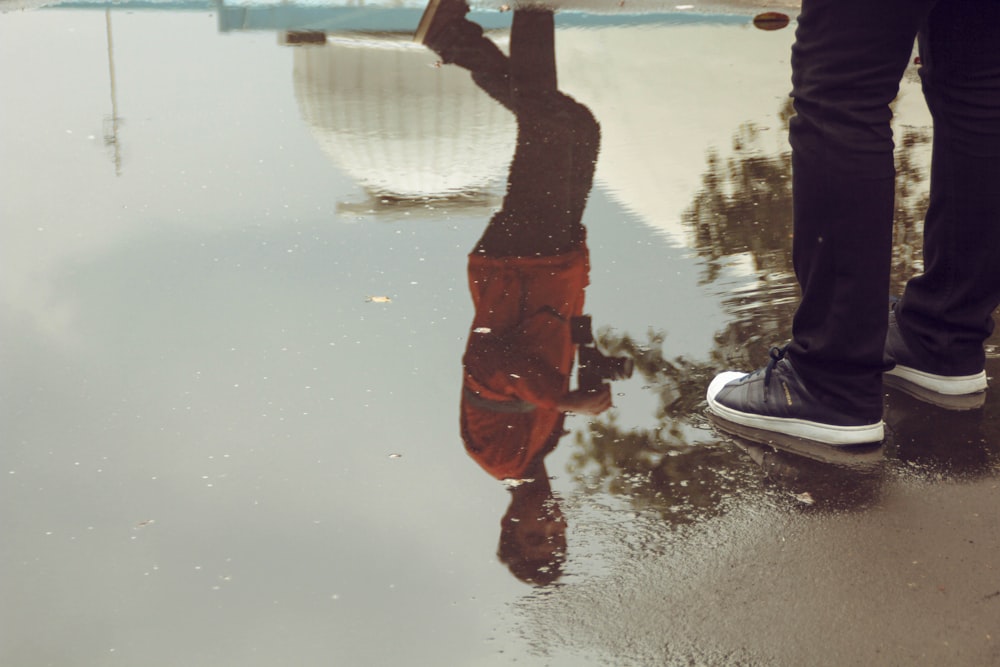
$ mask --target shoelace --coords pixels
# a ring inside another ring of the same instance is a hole
[[[770,360],[767,364],[764,371],[764,384],[765,390],[769,385],[769,384],[773,370],[777,364],[779,362],[784,358],[788,345],[781,347],[774,346],[769,351]],[[765,391],[764,396],[766,401],[767,396],[767,392]]]

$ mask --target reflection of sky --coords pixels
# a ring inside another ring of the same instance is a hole
[[[1,442],[5,536],[1,542],[0,664],[260,665],[289,664],[503,664],[525,649],[503,635],[502,605],[524,593],[493,557],[506,495],[463,454],[456,429],[460,358],[471,313],[463,263],[485,220],[457,215],[411,223],[338,218],[337,203],[365,199],[360,187],[325,155],[302,120],[292,89],[292,54],[267,33],[220,36],[209,14],[113,14],[123,168],[118,178],[102,138],[110,106],[104,13],[64,11],[0,17],[0,161]],[[695,189],[709,144],[724,148],[739,122],[774,118],[785,90],[787,33],[771,37],[735,27],[622,33],[575,31],[560,39],[561,77],[568,91],[592,107],[604,129],[604,148],[587,217],[594,270],[587,303],[596,320],[642,336],[648,328],[667,330],[668,355],[704,356],[725,319],[715,298],[697,284],[700,265],[677,240],[676,221]],[[624,396],[621,411],[633,419],[646,398]],[[644,69],[632,65],[628,42],[654,60]]]
[[[358,189],[329,163],[301,122],[291,90],[291,52],[276,47],[272,34],[221,39],[209,16],[115,15],[115,48],[124,161],[120,179],[102,145],[102,118],[110,112],[103,13],[68,13],[4,17],[3,62],[34,62],[28,74],[4,67],[2,226],[3,413],[5,538],[4,545],[2,664],[40,664],[39,655],[59,664],[101,664],[114,648],[125,664],[276,664],[291,654],[298,665],[338,658],[357,665],[362,655],[387,665],[405,654],[432,665],[435,648],[423,640],[441,622],[460,631],[448,647],[449,656],[482,653],[480,623],[467,609],[480,568],[497,575],[486,591],[519,590],[491,559],[504,497],[466,458],[455,435],[459,358],[468,317],[463,258],[478,229],[455,221],[430,222],[435,239],[415,239],[413,228],[336,220],[335,203],[359,196]],[[366,295],[392,294],[393,304],[366,304]],[[12,37],[46,33],[47,41]]]

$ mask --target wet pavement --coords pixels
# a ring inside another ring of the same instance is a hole
[[[0,666],[441,665],[983,665],[1000,663],[1000,518],[1000,405],[989,391],[982,403],[937,407],[912,396],[908,387],[886,389],[887,438],[881,445],[841,451],[793,441],[762,445],[716,432],[705,412],[704,389],[716,371],[759,366],[788,335],[796,294],[790,254],[788,54],[794,30],[757,31],[750,20],[764,5],[563,4],[555,23],[557,84],[601,125],[599,150],[583,213],[590,264],[583,311],[592,317],[597,349],[632,361],[632,376],[611,383],[612,410],[567,416],[540,480],[516,486],[495,480],[463,443],[463,362],[479,335],[490,334],[473,305],[467,261],[503,200],[517,142],[514,116],[459,69],[409,41],[422,5],[126,3],[0,4],[0,180],[0,517]],[[899,165],[893,288],[919,270],[931,128],[912,69],[895,106]],[[558,150],[580,137],[556,122],[552,153],[530,159],[527,184],[559,180]],[[506,51],[513,13],[483,4],[469,15]],[[549,549],[500,537],[531,519],[545,527]],[[548,554],[526,571],[517,559],[532,548]],[[1000,360],[991,339],[986,372],[996,376]]]

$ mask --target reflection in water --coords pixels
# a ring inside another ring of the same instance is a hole
[[[383,33],[375,35],[324,35],[322,40],[288,42],[300,45],[293,49],[293,84],[299,108],[319,147],[364,189],[365,200],[341,203],[337,210],[343,214],[376,213],[381,217],[430,215],[440,217],[444,209],[474,213],[488,211],[497,204],[497,186],[502,182],[515,132],[509,115],[480,92],[458,68],[432,68],[433,56],[406,35]]]
[[[478,87],[516,116],[517,143],[509,174],[506,197],[468,258],[468,277],[475,313],[463,359],[464,375],[461,402],[461,433],[466,449],[482,468],[499,480],[511,480],[511,504],[502,522],[499,556],[519,579],[544,584],[558,578],[565,555],[565,521],[551,492],[544,460],[561,439],[566,412],[599,415],[611,406],[610,385],[602,379],[630,374],[602,356],[592,343],[589,319],[583,315],[584,292],[589,280],[589,262],[582,216],[592,184],[600,137],[599,126],[588,109],[557,89],[552,11],[522,10],[514,12],[508,58],[484,35],[480,26],[465,19],[468,7],[460,2],[445,3],[429,10],[417,35],[446,62],[469,70]],[[570,373],[578,350],[581,358],[581,376],[576,389],[570,389]]]
[[[573,471],[603,481],[588,484],[628,495],[635,506],[656,508],[672,523],[688,523],[723,511],[729,498],[753,488],[743,463],[709,440],[701,391],[716,371],[726,367],[759,367],[767,355],[768,345],[790,327],[797,296],[791,257],[791,166],[789,153],[768,154],[759,147],[759,128],[751,124],[740,127],[733,138],[732,155],[726,160],[709,151],[701,188],[683,217],[698,254],[706,260],[702,282],[728,295],[722,300],[730,315],[727,327],[716,334],[715,345],[707,362],[664,355],[665,332],[649,332],[643,340],[623,332],[601,331],[600,342],[611,353],[632,358],[648,389],[657,395],[656,428],[635,429],[607,417],[592,421],[587,434],[578,434]],[[976,431],[983,420],[973,415],[943,411],[940,420],[929,417],[928,408],[895,389],[887,397],[887,423],[896,430],[887,446],[840,452],[841,460],[831,460],[828,451],[802,451],[801,442],[760,446],[733,437],[732,441],[764,470],[767,478],[795,496],[808,491],[811,505],[833,509],[861,509],[878,500],[885,476],[898,462],[881,461],[887,455],[946,474],[985,473],[995,467],[996,453],[989,437]],[[903,127],[898,141],[893,286],[922,269],[922,218],[927,205],[925,161],[919,158],[931,139],[927,128]],[[734,290],[725,271],[741,258],[757,283]],[[777,111],[784,131],[792,110],[788,102]]]
[[[110,91],[111,107],[111,114],[104,119],[104,143],[109,148],[116,175],[120,176],[122,172],[122,157],[119,130],[123,120],[119,115],[114,59],[114,53],[112,31],[111,11],[108,7],[105,12]]]
[[[997,424],[996,407],[988,403],[979,405],[937,406],[911,395],[906,389],[890,386],[887,390],[886,401],[887,447],[908,471],[937,478],[943,477],[967,480],[996,474],[1000,466],[1000,435]],[[987,359],[987,374],[994,377],[997,371],[996,359]]]
[[[457,367],[471,313],[461,297],[462,260],[490,216],[483,210],[406,228],[418,252],[381,224],[350,225],[327,206],[367,192],[402,211],[416,175],[416,198],[434,197],[435,178],[469,176],[461,191],[502,196],[514,142],[514,116],[475,86],[461,67],[429,67],[438,57],[380,33],[367,50],[333,34],[325,45],[280,49],[271,38],[216,38],[207,16],[116,14],[114,43],[119,89],[128,91],[125,162],[142,156],[144,166],[117,180],[101,146],[100,115],[108,110],[104,11],[8,14],[5,112],[9,169],[4,205],[5,260],[5,505],[4,590],[11,611],[1,664],[188,664],[210,654],[240,665],[323,664],[335,652],[344,664],[808,664],[818,655],[842,655],[861,637],[885,645],[924,647],[925,630],[949,612],[948,638],[975,657],[996,586],[986,588],[996,534],[990,502],[993,484],[936,484],[997,474],[999,404],[946,414],[890,390],[882,468],[819,461],[764,447],[747,451],[716,439],[703,415],[704,385],[728,355],[764,354],[769,331],[787,331],[786,309],[772,298],[787,286],[784,153],[767,148],[767,122],[740,127],[735,158],[726,144],[706,168],[703,150],[741,125],[710,120],[696,133],[675,119],[697,115],[762,66],[739,28],[561,30],[559,46],[582,46],[559,64],[562,89],[585,101],[603,125],[601,162],[587,212],[622,224],[586,223],[595,269],[586,308],[627,330],[598,333],[602,351],[634,357],[638,376],[615,386],[617,409],[575,426],[546,460],[553,482],[541,470],[509,497],[469,462],[456,441]],[[653,83],[662,95],[636,95],[660,69],[639,65],[659,44],[705,82],[698,90]],[[910,219],[896,272],[919,262],[923,181],[914,179],[896,217]],[[704,196],[695,227],[704,238],[687,250],[669,249],[649,221],[671,225]],[[671,180],[650,165],[668,163],[705,180],[679,198],[661,196]],[[557,574],[568,536],[570,556],[561,586],[529,591],[493,561],[494,550],[520,577],[542,581]],[[656,137],[634,111],[665,98],[676,102],[657,122],[671,130]],[[921,140],[910,146],[903,137],[899,163],[924,164]],[[292,116],[291,60],[298,99],[316,142]],[[759,105],[731,93],[742,119],[762,117]],[[601,284],[608,257],[635,268]],[[897,618],[901,627],[872,635],[867,618]],[[394,99],[416,124],[413,132],[396,131]],[[427,83],[454,74],[466,85],[452,93]],[[774,649],[802,648],[796,660],[769,660]],[[394,294],[392,305],[362,304],[367,294]],[[852,510],[851,516],[811,517],[823,507]],[[803,622],[818,608],[832,611],[823,624]],[[93,149],[80,150],[81,127],[94,134]],[[713,54],[743,66],[712,69]],[[702,45],[676,58],[678,43]],[[393,284],[420,283],[398,297]],[[393,69],[396,51],[414,57]],[[565,460],[586,475],[566,476]],[[331,167],[316,143],[347,173]]]
[[[761,444],[758,440],[749,440],[734,436],[733,443],[759,465],[767,478],[803,505],[825,510],[860,510],[871,506],[880,500],[886,472],[881,444],[877,445],[835,449],[806,441],[790,439],[783,442],[773,442],[773,446]]]
[[[748,122],[735,130],[729,152],[709,151],[700,185],[680,218],[695,253],[704,261],[701,281],[708,291],[724,294],[723,305],[729,316],[726,327],[715,334],[715,344],[707,358],[670,357],[664,352],[665,330],[637,336],[627,332],[600,332],[599,343],[607,352],[631,358],[657,401],[654,428],[637,428],[605,414],[578,433],[570,464],[589,490],[599,488],[628,496],[635,505],[656,509],[670,523],[688,523],[723,511],[729,500],[760,485],[732,447],[715,441],[704,415],[702,397],[704,386],[720,367],[760,367],[770,345],[788,330],[798,294],[791,261],[791,204],[790,153],[763,148],[767,128]],[[508,154],[510,122],[502,106],[518,117],[520,166],[510,174],[505,210],[517,205],[518,172],[531,174],[521,183],[560,173],[542,166],[555,156],[530,157],[526,151],[527,104],[518,112],[487,73],[495,49],[470,49],[462,56],[443,54],[441,59],[459,66],[432,68],[399,40],[382,35],[376,49],[372,40],[329,39],[327,45],[295,51],[296,94],[307,120],[324,149],[354,175],[371,195],[371,200],[339,207],[343,213],[376,210],[383,216],[395,210],[436,215],[452,205],[481,211],[492,204],[492,184],[500,169],[496,158]],[[927,198],[925,157],[931,134],[926,127],[897,126],[898,137],[893,285],[897,291],[906,277],[922,270],[922,220]],[[844,508],[864,506],[849,480],[858,470],[833,468],[828,493],[816,493],[819,506],[839,487],[845,492]],[[392,83],[404,105],[367,91],[365,80],[386,77],[386,72],[406,72]],[[498,216],[490,222],[494,238],[523,238],[529,245],[531,230]],[[534,433],[536,454],[551,450],[559,440],[553,421],[550,440]],[[779,131],[786,132],[792,109],[789,101],[776,108]],[[469,348],[474,350],[488,327],[475,323]],[[471,86],[462,68],[473,72],[476,81],[500,106]],[[768,459],[798,461],[796,454],[772,451]],[[512,50],[514,61],[538,56],[540,45],[532,56],[520,48]],[[544,473],[510,473],[513,477],[543,479]],[[809,460],[814,481],[825,464]],[[473,38],[482,37],[477,26],[463,20]],[[519,418],[495,419],[502,429]],[[769,473],[771,481],[789,477]],[[521,456],[531,459],[527,445]],[[406,115],[393,110],[405,106]]]
[[[723,265],[739,257],[746,258],[758,282],[753,288],[741,290],[724,301],[733,317],[728,329],[718,334],[718,367],[758,367],[766,360],[770,343],[779,340],[790,324],[798,296],[791,255],[792,216],[791,195],[791,156],[789,151],[769,155],[759,147],[760,130],[752,123],[737,130],[732,141],[732,155],[723,162],[715,152],[709,152],[702,186],[684,216],[684,222],[694,240],[695,251],[706,260],[705,284],[721,281]],[[922,218],[927,205],[927,167],[920,158],[930,141],[930,131],[925,128],[900,127],[899,148],[896,155],[896,206],[893,275],[897,277],[912,275],[922,270]],[[777,110],[782,133],[787,134],[788,122],[793,112],[790,99]],[[893,289],[901,290],[902,278],[894,278]]]
[[[511,486],[511,503],[501,521],[501,531],[497,555],[501,562],[505,563],[513,575],[523,581],[540,585],[551,583],[560,577],[566,557],[566,522],[558,503],[552,492],[549,480],[545,473],[544,466],[540,466],[539,476],[518,486]]]

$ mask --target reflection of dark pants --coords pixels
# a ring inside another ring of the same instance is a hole
[[[551,11],[530,9],[515,11],[510,36],[510,57],[504,56],[493,42],[483,37],[479,25],[466,21],[453,29],[454,40],[438,51],[444,61],[469,69],[477,85],[514,114],[517,120],[517,145],[511,166],[503,207],[491,220],[475,251],[494,256],[528,256],[561,254],[579,246],[585,239],[582,216],[591,186],[599,144],[599,126],[588,109],[557,90],[554,44],[554,18]]]
[[[791,121],[795,229],[794,265],[802,290],[802,301],[796,313],[789,356],[814,387],[845,409],[881,415],[881,377],[887,318],[894,198],[894,170],[890,104],[911,56],[915,36],[919,35],[923,89],[934,123],[930,205],[924,228],[925,273],[909,281],[897,312],[904,331],[939,367],[926,369],[943,374],[972,374],[984,368],[983,342],[992,330],[991,314],[1000,301],[1000,1],[989,0],[804,0],[792,55],[793,93],[797,114]]]

